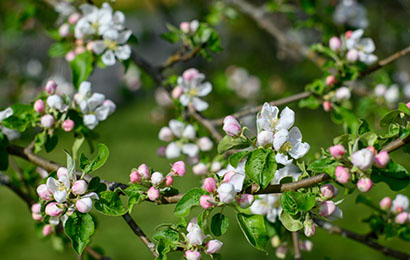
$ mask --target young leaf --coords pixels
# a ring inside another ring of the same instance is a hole
[[[263,189],[267,187],[270,183],[273,178],[277,168],[277,165],[274,152],[269,150],[267,153],[265,164],[261,174],[261,178],[260,182]]]
[[[266,252],[266,247],[269,240],[269,237],[267,233],[263,216],[259,215],[249,215],[241,213],[237,213],[237,220],[241,229],[247,240],[252,246],[259,250]]]
[[[95,201],[95,208],[101,213],[105,215],[112,216],[120,216],[126,213],[128,211],[127,210],[123,205],[118,194],[116,192],[110,191],[104,191],[99,194],[100,199]]]
[[[195,206],[199,206],[199,201],[201,196],[206,194],[206,191],[200,188],[196,188],[189,190],[181,199],[177,204],[174,210],[174,213],[176,216],[183,217],[187,216],[190,212],[191,208]]]
[[[93,57],[91,52],[89,51],[85,51],[84,53],[77,55],[76,56],[70,63],[71,68],[72,72],[72,79],[74,86],[75,86],[77,90],[82,82],[87,80],[93,69]]]
[[[229,162],[235,169],[238,166],[239,162],[245,158],[251,152],[249,151],[242,151],[234,154],[229,157]]]
[[[303,229],[304,225],[303,224],[300,220],[294,218],[286,212],[284,211],[282,211],[280,215],[280,219],[284,227],[288,230],[292,232],[294,232]]]
[[[67,220],[64,226],[64,230],[68,237],[71,239],[73,248],[78,255],[82,253],[84,249],[90,241],[90,239],[93,234],[95,230],[95,225],[93,219],[91,215],[87,213],[85,214],[77,212],[74,212]]]
[[[407,187],[410,182],[410,175],[406,169],[402,166],[391,161],[390,161],[388,165],[384,168],[373,167],[371,177],[372,181],[376,183],[380,182],[384,182],[394,191],[399,191]]]
[[[222,213],[218,213],[214,215],[211,220],[211,229],[212,233],[216,236],[220,236],[224,234],[228,229],[229,225],[229,218],[228,218],[224,215]]]
[[[220,142],[217,147],[218,153],[222,154],[223,153],[229,150],[234,149],[242,149],[250,146],[249,141],[244,138],[238,137],[233,137],[226,135]]]

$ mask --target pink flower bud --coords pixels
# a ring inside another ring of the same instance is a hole
[[[143,179],[150,179],[150,174],[149,167],[144,163],[145,164],[141,164],[138,168],[138,172]]]
[[[369,178],[365,177],[358,180],[357,184],[357,188],[362,192],[367,192],[372,188],[373,184],[372,180]]]
[[[228,183],[233,175],[235,175],[235,172],[233,171],[229,171],[225,173],[223,181],[226,183]]]
[[[177,99],[183,94],[183,90],[180,86],[176,86],[172,91],[172,98]]]
[[[332,201],[325,201],[320,204],[320,215],[324,217],[330,216],[336,210],[336,206],[334,202]]]
[[[59,179],[63,176],[68,176],[68,169],[65,167],[60,167],[59,169],[58,167],[57,174],[57,178]]]
[[[141,181],[141,177],[139,173],[137,171],[133,170],[129,176],[131,184],[132,183],[140,183]]]
[[[378,153],[377,152],[374,146],[370,146],[366,147],[366,149],[372,152],[374,156]]]
[[[357,50],[356,49],[352,49],[348,51],[346,55],[347,60],[351,62],[354,62],[358,60],[359,56],[359,54]]]
[[[91,41],[87,43],[86,48],[88,51],[92,52],[93,50],[94,45],[94,41]]]
[[[329,101],[324,101],[322,105],[323,105],[324,112],[325,111],[327,112],[331,111],[332,107],[332,103]]]
[[[345,37],[348,39],[352,36],[353,32],[354,31],[349,30],[345,32]]]
[[[45,90],[46,92],[51,95],[55,93],[57,86],[56,82],[52,80],[50,80],[46,83]]]
[[[185,252],[185,258],[188,260],[199,260],[201,259],[201,255],[200,252],[196,251],[189,250]]]
[[[43,219],[41,214],[36,213],[32,213],[32,219],[37,221],[41,221]]]
[[[90,211],[92,209],[93,203],[91,198],[87,197],[83,198],[82,198],[78,200],[77,200],[76,204],[75,204],[78,211],[82,213],[86,213]]]
[[[169,175],[165,177],[165,185],[168,187],[172,185],[173,183],[173,177],[170,175]]]
[[[389,155],[387,151],[380,151],[375,157],[375,163],[378,168],[384,168],[389,163],[390,159]]]
[[[214,161],[216,162],[213,162],[211,166],[211,170],[212,172],[216,172],[220,170],[222,168],[222,164],[218,161]]]
[[[307,220],[306,220],[304,224],[304,233],[307,237],[311,237],[311,236],[315,235],[316,229],[315,225],[311,219]]]
[[[238,121],[232,116],[228,116],[224,118],[223,124],[224,122],[223,129],[227,135],[232,136],[238,136],[241,132],[242,130],[240,125]]]
[[[186,81],[191,81],[196,78],[199,74],[199,71],[194,68],[190,68],[190,69],[184,71],[182,75],[183,79],[188,80]]]
[[[154,201],[158,199],[160,195],[160,191],[154,187],[150,187],[152,188],[149,188],[148,193],[147,191],[148,198],[152,201]]]
[[[166,142],[170,142],[172,140],[173,136],[173,134],[170,128],[168,127],[162,127],[160,130],[159,134],[158,135],[159,140]]]
[[[326,184],[322,186],[320,188],[322,196],[327,199],[330,199],[336,196],[338,191],[336,187],[331,184]]]
[[[185,21],[186,22],[181,22],[179,28],[180,26],[180,30],[185,33],[189,33],[190,29],[190,23]]]
[[[254,196],[250,194],[243,194],[240,196],[241,197],[237,199],[238,203],[241,208],[246,208],[250,206],[254,201]]]
[[[74,51],[70,51],[66,53],[65,58],[67,62],[70,62],[75,59],[76,53]]]
[[[338,51],[341,47],[341,41],[338,37],[334,36],[329,40],[329,45],[330,49],[332,49],[334,51]]]
[[[205,179],[203,184],[203,188],[207,191],[211,193],[214,193],[216,189],[216,180],[214,178],[210,177],[209,177]]]
[[[409,101],[406,105],[410,110],[410,103]]]
[[[336,82],[336,77],[334,75],[331,75],[327,76],[325,81],[326,83],[326,85],[331,86],[333,86]]]
[[[45,104],[43,100],[39,99],[40,100],[36,100],[34,104],[34,109],[37,113],[42,114],[45,110]]]
[[[194,165],[192,169],[194,174],[197,175],[203,175],[207,173],[208,171],[208,170],[207,166],[203,163],[199,163],[195,165]]]
[[[41,117],[41,125],[45,128],[51,128],[54,124],[54,119],[52,115],[46,114]]]
[[[221,241],[217,240],[210,240],[210,241],[206,243],[205,253],[206,252],[208,254],[213,254],[219,252],[223,244]]]
[[[186,172],[186,170],[185,163],[182,161],[178,161],[174,163],[172,167],[171,171],[179,176],[184,176]]]
[[[81,18],[81,14],[79,13],[74,13],[70,15],[68,19],[68,23],[73,25],[73,24],[77,23],[77,21]]]
[[[76,45],[84,45],[84,40],[82,39],[76,39],[75,42]]]
[[[380,202],[380,208],[384,210],[388,210],[391,207],[392,203],[392,199],[389,197],[384,197]]]
[[[32,205],[31,209],[32,213],[41,214],[41,205],[40,203],[36,203]]]
[[[48,215],[53,217],[58,216],[64,211],[63,209],[59,207],[57,202],[52,202],[48,204],[47,205],[45,209],[45,213]]]
[[[200,198],[200,206],[205,209],[208,209],[214,206],[213,205],[211,202],[215,201],[209,196],[207,195],[202,195]]]
[[[211,142],[210,138],[206,137],[203,137],[198,140],[198,145],[201,151],[210,151],[212,149],[213,145],[212,140]]]
[[[408,220],[409,215],[408,214],[407,212],[403,212],[399,214],[395,217],[395,222],[398,224],[405,224]]]
[[[42,232],[43,236],[47,236],[51,234],[53,231],[53,226],[49,224],[47,226],[46,224],[43,228]]]
[[[65,120],[62,125],[62,127],[65,132],[69,132],[72,131],[75,125],[74,121],[69,119],[67,120]]]
[[[341,166],[337,166],[335,171],[335,175],[336,179],[338,182],[343,184],[347,183],[350,179],[350,175],[349,171],[345,168]]]
[[[154,172],[151,177],[151,180],[152,184],[156,185],[160,185],[163,182],[164,178],[162,174],[163,173],[158,172]]]
[[[339,144],[333,146],[332,145],[329,149],[331,155],[335,158],[339,159],[344,155],[345,151],[345,149],[343,145]]]
[[[81,46],[77,46],[74,51],[76,55],[78,55],[83,53],[87,50],[86,49],[84,46],[80,45]]]
[[[53,199],[52,194],[52,193],[48,188],[46,184],[42,184],[38,186],[36,190],[37,192],[37,193],[41,199],[46,200],[48,201]]]
[[[65,23],[60,26],[58,31],[60,36],[62,37],[66,37],[69,36],[70,32],[70,26],[66,23]]]
[[[72,193],[76,195],[80,195],[85,194],[86,190],[87,192],[88,185],[86,181],[83,180],[79,180],[75,182],[72,187]]]

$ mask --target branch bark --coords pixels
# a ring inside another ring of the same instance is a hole
[[[30,209],[32,204],[34,203],[34,200],[20,189],[16,186],[10,182],[10,177],[0,172],[0,185],[3,185],[8,187],[9,188],[22,199],[24,200],[29,208]]]

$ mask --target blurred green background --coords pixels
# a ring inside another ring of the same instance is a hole
[[[204,113],[211,118],[217,118],[237,110],[247,105],[257,104],[302,91],[306,85],[322,73],[309,61],[281,56],[275,40],[255,24],[252,20],[238,12],[236,20],[217,25],[224,50],[209,63],[200,58],[171,68],[166,74],[179,74],[185,69],[193,66],[205,73],[214,86],[214,90],[207,99],[212,109]],[[121,79],[122,69],[120,65],[106,71],[96,70],[92,77],[93,87],[116,100],[119,106],[114,115],[97,127],[96,131],[100,136],[98,142],[106,144],[110,150],[110,156],[106,165],[95,173],[104,179],[127,182],[130,169],[144,163],[165,173],[169,168],[169,161],[156,155],[157,148],[164,144],[157,139],[157,134],[161,126],[166,125],[173,114],[166,109],[158,110],[154,98],[155,90],[143,81],[141,90],[133,91],[127,88]],[[0,64],[6,64],[0,71],[2,107],[22,98],[25,89],[33,86],[40,87],[45,78],[54,73],[53,67],[63,67],[64,74],[69,75],[64,67],[65,61],[59,60],[47,62],[47,47],[51,42],[39,28],[53,20],[52,10],[44,9],[50,13],[50,20],[42,17],[34,27],[19,33],[7,27],[7,17],[16,10],[24,9],[31,1],[21,1],[15,5],[1,1],[0,17],[2,17],[0,41]],[[113,6],[126,12],[128,25],[141,41],[135,50],[157,65],[178,48],[160,40],[159,35],[166,31],[165,22],[177,25],[182,21],[196,19],[205,20],[212,7],[207,1],[128,1],[119,0]],[[0,187],[0,259],[76,259],[74,252],[69,247],[60,253],[52,249],[52,241],[37,234],[30,212],[22,201],[6,188]],[[377,48],[376,54],[382,57],[409,44],[408,22],[409,6],[405,1],[359,1],[367,8],[370,24],[367,34],[374,38]],[[149,252],[121,218],[107,217],[91,211],[99,223],[90,245],[103,248],[106,255],[115,259],[151,259]],[[332,123],[328,114],[319,109],[315,111],[298,108],[296,103],[289,106],[296,111],[296,125],[302,130],[304,140],[310,144],[311,150],[305,159],[311,159],[318,155],[321,147],[326,148],[332,144],[332,138],[342,133],[342,127]],[[380,253],[353,241],[319,230],[312,240],[314,244],[312,252],[303,252],[304,259],[388,259]],[[221,253],[224,259],[276,259],[272,247],[268,256],[250,246],[239,229],[232,211],[230,216],[230,230],[220,238],[224,243]],[[319,41],[333,33],[339,34],[351,27],[343,25],[335,25],[328,19],[338,1],[317,1],[318,8],[311,17],[318,15],[324,18],[311,21],[313,28],[298,25],[295,31],[300,31],[304,41]],[[242,66],[261,79],[262,90],[252,101],[241,98],[227,88],[225,70],[230,65]],[[132,215],[141,228],[150,236],[155,232],[155,227],[162,223],[179,221],[172,213],[173,205],[156,206],[150,203],[144,203],[134,208]],[[363,205],[355,205],[356,192],[346,198],[341,206],[345,217],[335,223],[361,234],[369,231],[367,224],[360,222],[372,212]],[[46,157],[65,164],[64,148],[70,150],[73,139],[69,134],[61,134],[59,145],[51,154],[41,153]],[[43,71],[37,76],[23,77],[17,72],[31,57],[43,61]],[[174,180],[182,193],[198,184],[200,179],[189,172],[185,177]],[[368,193],[376,202],[385,196],[396,196],[385,184],[379,184]],[[394,71],[409,71],[409,61],[406,57],[393,67],[385,68],[384,73],[391,76]],[[397,238],[381,243],[410,254],[410,246]],[[410,158],[399,151],[392,156],[397,162],[410,170]],[[375,86],[376,75],[362,81],[369,87]],[[6,58],[13,56],[14,69],[12,78]],[[104,85],[103,73],[119,79]],[[172,253],[169,259],[181,259],[182,253]],[[39,38],[46,43],[41,49],[36,42]],[[319,26],[317,21],[326,21],[327,25]],[[299,1],[284,1],[299,6]],[[407,188],[403,193],[409,197],[410,192]],[[18,46],[11,53],[10,46]],[[39,47],[39,52],[29,50]],[[82,150],[89,152],[87,145]],[[356,98],[355,103],[360,102],[360,98]],[[377,121],[373,116],[369,121]],[[259,4],[266,1],[254,1]],[[323,4],[328,7],[320,9]]]

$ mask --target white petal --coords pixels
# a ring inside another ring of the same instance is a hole
[[[188,106],[188,104],[189,104],[191,100],[189,96],[184,94],[182,94],[179,99],[180,103],[184,106]]]
[[[375,51],[375,45],[372,39],[368,38],[363,38],[365,39],[362,39],[359,43],[362,47],[365,52],[367,53],[371,53]]]
[[[115,50],[115,54],[118,59],[122,60],[126,60],[130,58],[131,54],[131,49],[129,45],[124,45],[122,46],[118,46]]]
[[[187,143],[189,144],[184,144],[182,148],[183,153],[189,156],[190,157],[195,157],[199,152],[199,147],[195,144]]]
[[[179,146],[176,143],[172,142],[167,146],[165,154],[168,159],[171,159],[176,158],[180,156],[181,150]]]
[[[212,87],[211,83],[207,82],[206,82],[202,84],[197,87],[198,92],[198,96],[202,97],[207,95],[212,91]]]
[[[91,193],[86,194],[83,196],[81,197],[83,198],[87,198],[87,197],[89,198],[98,200],[99,198],[98,194],[94,192],[89,192]]]
[[[105,96],[103,94],[99,93],[94,93],[87,101],[87,105],[89,110],[91,111],[95,111],[95,109],[103,103],[105,99]]]
[[[116,62],[115,56],[113,52],[110,50],[108,50],[103,54],[102,59],[103,63],[108,66],[111,66],[115,64]]]
[[[67,196],[67,192],[64,188],[64,190],[58,190],[55,192],[53,194],[54,199],[59,203],[62,203],[66,201]]]
[[[294,111],[287,107],[284,109],[283,109],[280,115],[280,119],[279,122],[276,127],[277,130],[284,129],[289,129],[293,126],[295,119],[295,115]]]
[[[9,117],[13,114],[13,111],[11,107],[9,107],[4,110],[0,112],[0,122]]]
[[[297,144],[301,143],[302,137],[302,135],[298,127],[294,127],[290,130],[289,135],[289,142],[291,143],[292,147],[297,145]]]
[[[84,125],[88,126],[86,127],[92,130],[97,126],[99,122],[96,117],[96,116],[92,114],[89,114],[84,116],[83,121]]]
[[[285,129],[282,129],[275,133],[274,138],[273,144],[276,151],[280,151],[279,150],[286,141],[288,141],[289,131]]]
[[[169,125],[172,132],[176,137],[181,137],[184,129],[185,128],[185,124],[183,122],[173,119],[171,121],[170,119]]]
[[[192,102],[193,105],[197,111],[202,111],[207,109],[209,105],[208,104],[208,103],[196,97],[193,97]]]
[[[104,41],[100,40],[96,40],[96,42],[95,40],[93,44],[92,47],[93,45],[93,50],[96,55],[100,55],[106,48],[105,43],[104,45]]]
[[[104,33],[103,37],[105,41],[106,40],[117,41],[117,40],[119,36],[119,34],[117,30],[111,29],[112,30],[108,30]]]
[[[97,119],[99,120],[97,121],[102,121],[106,120],[107,116],[108,117],[110,113],[110,108],[106,106],[99,106],[95,111]]]
[[[242,190],[244,181],[245,179],[245,174],[240,173],[236,173],[230,178],[229,183],[231,183],[234,187],[236,192],[240,192]]]
[[[309,151],[310,147],[311,146],[307,143],[300,143],[295,146],[293,146],[291,150],[288,152],[294,159],[298,159],[302,157]]]
[[[195,138],[196,134],[195,128],[191,125],[187,125],[184,130],[182,134],[182,137],[185,138],[190,139],[188,140],[193,140]]]
[[[60,182],[64,184],[64,185],[67,190],[70,189],[70,181],[69,176],[65,175],[61,175],[59,179]]]
[[[120,11],[116,11],[113,16],[113,22],[116,24],[123,24],[125,21],[125,17],[124,13]]]
[[[280,153],[278,153],[275,155],[275,159],[277,163],[284,165],[288,165],[292,163],[293,159],[288,159],[288,156],[284,154]]]
[[[120,44],[125,44],[128,40],[132,34],[132,31],[130,30],[127,30],[123,31],[118,35],[117,42]]]
[[[84,96],[88,96],[88,95],[91,91],[91,83],[87,81],[83,81],[80,85],[79,89],[79,93],[83,95]]]
[[[60,216],[56,216],[58,217],[50,217],[49,222],[50,224],[55,226],[59,224],[60,222]]]
[[[47,180],[46,184],[48,189],[53,193],[56,192],[58,187],[59,187],[59,183],[55,178],[51,177],[50,176]]]

